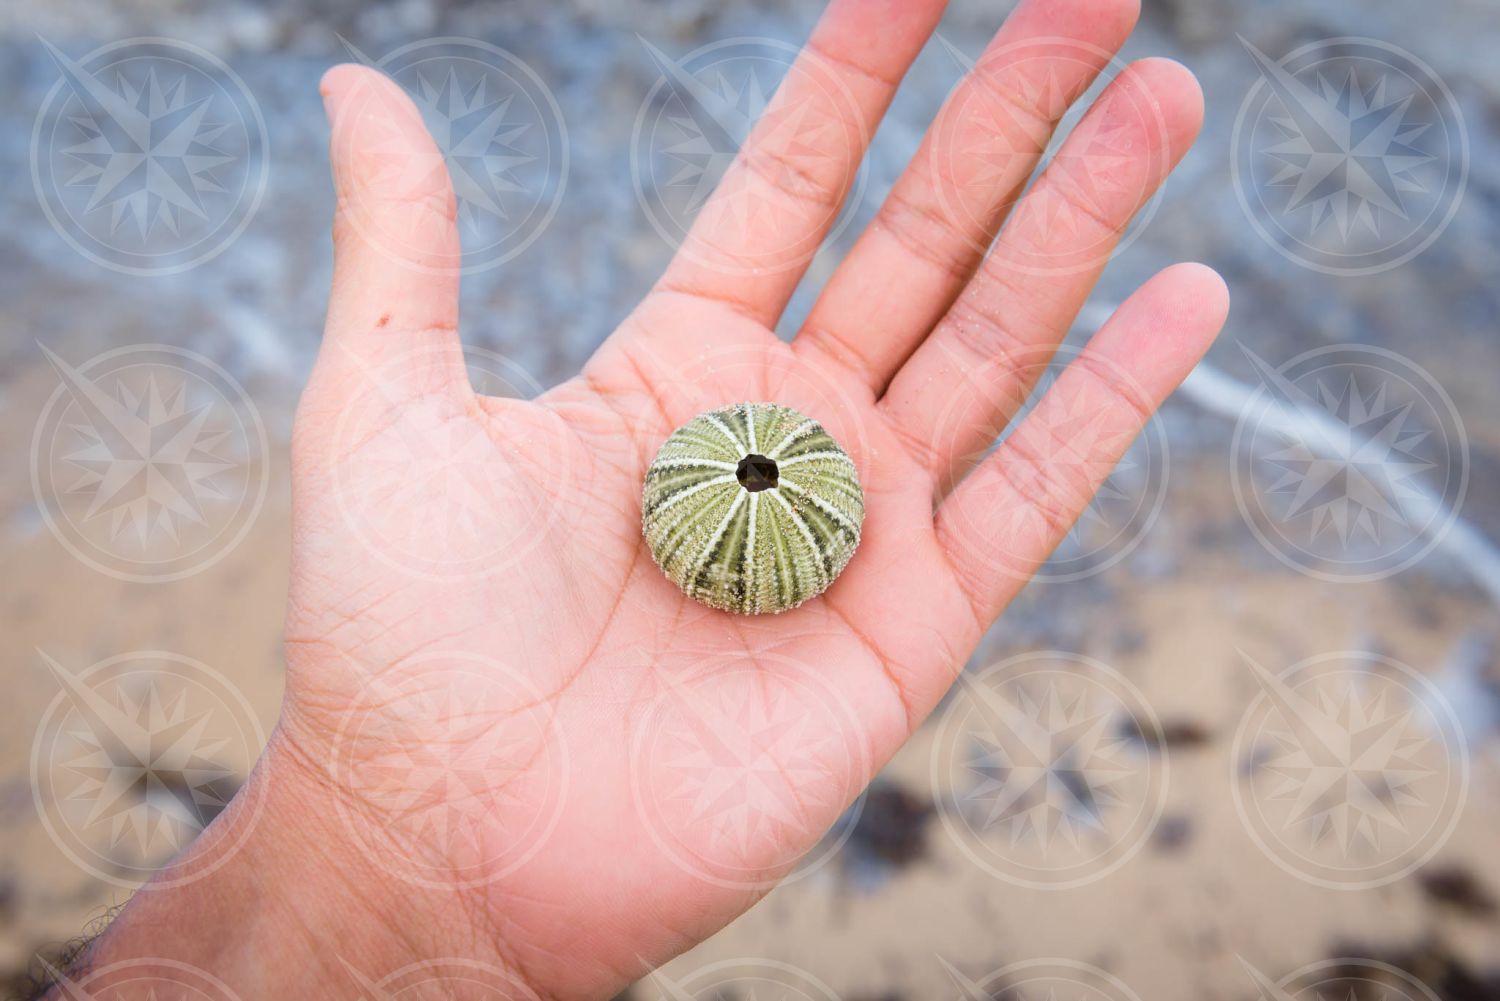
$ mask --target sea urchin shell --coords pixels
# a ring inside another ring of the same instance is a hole
[[[668,437],[646,473],[643,500],[643,531],[657,565],[689,596],[712,607],[745,615],[786,611],[823,592],[843,570],[857,547],[864,515],[863,495],[853,461],[819,423],[788,407],[766,403],[743,403],[697,416]]]

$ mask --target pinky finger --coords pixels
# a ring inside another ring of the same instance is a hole
[[[941,505],[937,514],[937,537],[982,623],[992,621],[1059,544],[1137,435],[1207,350],[1226,319],[1230,296],[1221,278],[1205,265],[1185,264],[1163,270],[1128,298],[1013,432]]]

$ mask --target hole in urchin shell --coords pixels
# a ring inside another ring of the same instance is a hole
[[[736,479],[745,490],[752,493],[778,487],[779,471],[775,461],[763,455],[752,453],[743,457],[739,462],[736,469]]]

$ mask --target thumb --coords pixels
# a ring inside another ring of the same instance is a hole
[[[337,202],[334,220],[334,273],[323,342],[314,383],[356,393],[383,392],[394,402],[432,393],[468,390],[457,327],[460,252],[454,197],[443,154],[425,128],[419,111],[396,83],[372,68],[345,63],[327,71],[320,86],[331,128],[330,155]]]

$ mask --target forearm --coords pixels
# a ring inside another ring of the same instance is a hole
[[[364,877],[359,856],[349,851],[332,802],[319,794],[314,770],[302,764],[278,735],[235,800],[175,862],[142,887],[105,931],[66,969],[55,972],[65,981],[43,996],[49,1000],[99,995],[107,987],[112,998],[214,996],[215,980],[241,999],[359,995],[358,972],[377,982],[396,958],[405,963],[423,953],[397,918],[407,909],[386,881]],[[68,981],[84,991],[68,992]]]

